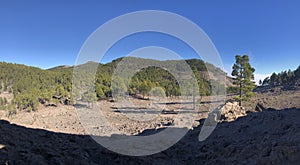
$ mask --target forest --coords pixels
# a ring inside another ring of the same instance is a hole
[[[292,71],[290,69],[286,71],[283,71],[279,73],[275,73],[274,71],[270,77],[266,77],[263,81],[260,81],[260,84],[264,86],[269,85],[275,86],[278,85],[287,85],[294,84],[298,82],[300,78],[300,66],[298,66],[298,68],[296,70]]]
[[[75,67],[85,68],[83,74],[77,74],[74,76],[78,76],[82,75],[79,82],[73,82],[74,67],[56,67],[51,69],[45,70],[39,68],[17,64],[2,62],[0,64],[0,92],[4,92],[13,94],[13,100],[9,103],[6,98],[0,98],[0,109],[6,109],[13,112],[25,110],[28,111],[37,111],[39,105],[50,106],[59,106],[60,104],[69,105],[73,105],[76,99],[77,100],[87,101],[108,99],[112,97],[112,90],[111,86],[112,80],[112,76],[115,70],[122,58],[120,58],[106,64],[90,62]],[[131,96],[145,98],[151,89],[155,87],[160,87],[167,97],[174,97],[182,95],[180,92],[179,85],[174,76],[164,69],[159,67],[148,67],[137,72],[132,78],[128,87],[122,83],[118,85],[118,89],[113,89],[124,91]],[[197,80],[199,88],[199,93],[203,96],[218,94],[224,92],[225,84],[221,84],[214,80],[208,78],[207,71],[208,66],[216,74],[226,75],[221,69],[217,68],[210,64],[198,59],[185,60],[193,72]],[[72,90],[73,83],[79,83],[77,85],[83,88],[90,85],[90,81],[86,77],[93,77],[94,88],[89,91],[81,94],[80,91]],[[149,61],[149,59],[132,58],[136,62],[129,64],[133,66],[137,63]],[[178,66],[178,61],[174,60],[170,61],[161,61],[166,65],[171,65]],[[94,77],[93,71],[88,69],[95,65],[98,69]],[[184,95],[192,95],[193,91],[192,88]],[[217,90],[210,90],[213,88]]]

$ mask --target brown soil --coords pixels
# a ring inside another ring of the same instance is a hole
[[[110,123],[124,134],[129,135],[134,135],[140,133],[146,129],[156,129],[165,127],[169,125],[173,124],[176,113],[170,113],[173,112],[178,112],[178,109],[182,108],[182,105],[178,103],[179,99],[170,99],[166,102],[171,103],[167,105],[159,105],[160,110],[150,112],[145,108],[152,108],[148,105],[152,102],[150,100],[131,99],[135,107],[127,107],[116,109],[116,104],[108,101],[101,101],[97,103],[95,110],[97,114],[101,111]],[[46,107],[41,105],[38,111],[29,112],[21,111],[9,118],[8,117],[8,112],[0,110],[0,119],[9,121],[9,122],[31,128],[36,128],[45,129],[50,131],[74,134],[87,134],[90,132],[85,132],[86,125],[81,122],[82,118],[78,117],[78,113],[82,110],[79,108],[77,110],[72,106],[67,106],[61,105],[57,107]],[[196,113],[198,119],[206,117],[208,109],[208,102],[198,107],[199,111],[188,110],[192,108],[192,102],[186,104],[187,110],[181,110],[187,112]],[[83,108],[85,114],[91,113],[94,111],[92,110]],[[194,126],[196,126],[200,123],[195,121]],[[100,121],[98,127],[102,127]],[[162,114],[162,110],[167,113]],[[95,125],[91,125],[92,127],[96,127]],[[106,134],[105,129],[103,134]],[[89,117],[93,116],[92,113]]]
[[[0,164],[75,164],[104,164],[157,164],[218,164],[222,163],[263,164],[297,164],[300,160],[300,119],[300,90],[284,90],[275,88],[267,91],[259,91],[253,100],[244,104],[246,111],[254,111],[256,104],[261,103],[267,109],[262,112],[250,113],[231,122],[220,122],[209,138],[202,142],[198,142],[198,136],[205,118],[210,105],[217,107],[221,102],[211,102],[209,97],[204,98],[196,113],[192,112],[184,117],[196,114],[196,120],[192,122],[193,127],[184,138],[175,145],[167,150],[154,155],[143,157],[128,157],[111,152],[99,145],[90,138],[85,130],[91,130],[106,135],[108,131],[99,121],[96,126],[79,119],[78,114],[86,113],[89,121],[93,115],[100,112],[124,135],[142,135],[165,128],[171,125],[177,125],[176,129],[187,129],[174,122],[181,105],[176,103],[177,99],[166,100],[169,104],[164,107],[166,114],[144,111],[151,106],[147,100],[133,99],[134,107],[124,107],[116,109],[116,104],[108,101],[101,101],[88,111],[77,111],[71,106],[45,107],[41,106],[38,112],[20,112],[8,119],[6,111],[0,111]],[[186,112],[192,107],[192,103],[186,103],[184,108]],[[144,119],[144,121],[136,121],[135,119]],[[282,110],[277,111],[271,108]]]

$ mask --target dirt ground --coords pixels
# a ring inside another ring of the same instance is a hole
[[[188,125],[196,126],[200,124],[195,120],[206,117],[207,113],[209,110],[209,103],[205,103],[201,105],[197,105],[196,110],[192,110],[193,106],[192,102],[185,100],[171,99],[167,100],[167,104],[163,102],[154,108],[152,101],[131,98],[133,107],[120,106],[115,102],[105,101],[107,100],[100,101],[91,108],[83,107],[84,108],[78,107],[61,105],[57,107],[53,107],[51,106],[47,107],[40,105],[39,110],[32,112],[19,112],[8,119],[7,112],[3,110],[0,110],[0,119],[9,121],[14,124],[25,126],[29,128],[34,128],[45,129],[50,131],[74,134],[86,134],[93,133],[89,130],[92,128],[97,130],[102,129],[102,135],[107,135],[105,128],[100,119],[94,118],[97,116],[105,117],[111,125],[119,130],[121,134],[132,135],[138,134],[146,129],[157,129],[173,125],[178,114],[182,112],[184,118],[185,117],[195,116],[194,123]],[[208,101],[208,98],[203,99]]]
[[[259,103],[265,107],[266,108],[272,108],[280,110],[280,109],[295,108],[300,108],[300,86],[298,86],[291,89],[287,88],[280,87],[276,87],[271,89],[264,90],[260,90],[255,93],[255,97],[250,101],[245,103],[243,106],[251,110],[255,109],[256,104]]]
[[[199,125],[199,120],[207,117],[207,113],[217,107],[223,104],[222,99],[209,97],[203,97],[201,104],[197,104],[194,111],[193,108],[192,98],[168,98],[167,100],[153,101],[130,98],[131,104],[129,107],[121,104],[122,103],[106,101],[107,100],[100,101],[91,108],[82,108],[78,107],[61,105],[57,107],[47,107],[40,105],[39,110],[34,112],[19,112],[8,119],[6,111],[0,110],[0,119],[6,120],[12,123],[32,128],[36,128],[45,129],[50,131],[74,134],[98,134],[107,135],[114,133],[129,135],[135,135],[147,129],[155,129],[164,128],[172,125],[180,128],[180,121],[191,121],[194,123],[181,123],[182,127],[188,125],[194,127]],[[243,103],[243,106],[250,111],[254,111],[257,103],[261,104],[266,108],[284,109],[289,108],[300,108],[300,90],[288,90],[272,89],[272,90],[261,92],[257,92],[255,97],[250,101]],[[118,130],[113,132],[107,129],[101,120],[105,119],[110,123],[110,127],[114,127]],[[178,119],[178,113],[182,114],[181,119]],[[226,100],[231,99],[231,97],[227,97]],[[6,94],[11,99],[10,94]],[[101,116],[101,119],[95,116]]]
[[[41,106],[37,112],[20,112],[8,119],[6,111],[0,111],[0,164],[75,164],[107,164],[224,164],[298,164],[300,160],[300,148],[299,144],[300,126],[299,113],[300,107],[299,102],[300,90],[273,90],[257,93],[254,99],[244,104],[246,110],[253,111],[257,103],[263,104],[267,109],[261,112],[250,113],[231,122],[226,121],[218,123],[211,135],[205,141],[198,141],[199,134],[202,130],[204,121],[210,108],[215,108],[224,102],[207,96],[202,99],[202,103],[196,107],[195,112],[191,101],[175,99],[163,100],[168,104],[154,104],[146,100],[131,99],[132,105],[118,105],[117,102],[101,101],[89,108],[77,105],[77,107],[70,106],[48,107]],[[175,130],[188,130],[187,134],[177,143],[169,149],[150,156],[134,157],[126,156],[112,152],[96,143],[88,134],[92,134],[104,139],[113,134],[118,134],[111,137],[132,135],[145,136],[166,128],[170,127]],[[165,111],[153,110],[153,106],[159,106]]]

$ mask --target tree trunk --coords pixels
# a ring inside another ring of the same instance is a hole
[[[194,111],[196,107],[195,106],[195,85],[193,83],[193,109]]]
[[[240,81],[240,85],[239,96],[240,100],[239,98],[239,106],[241,106],[242,98],[242,81]]]

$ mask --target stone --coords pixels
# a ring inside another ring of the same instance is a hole
[[[220,111],[221,116],[220,120],[230,122],[235,120],[240,117],[246,116],[247,114],[244,107],[240,106],[239,106],[238,102],[228,102],[214,111]]]

